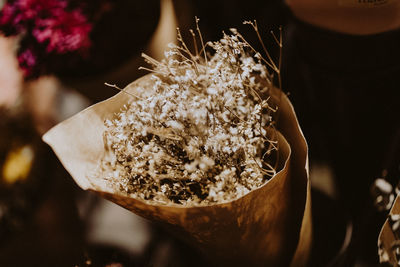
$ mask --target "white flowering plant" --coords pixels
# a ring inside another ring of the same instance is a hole
[[[43,136],[44,141],[51,146],[65,167],[81,188],[93,191],[131,211],[150,220],[160,222],[204,253],[206,257],[221,265],[238,266],[290,266],[305,266],[311,242],[310,206],[307,157],[307,147],[290,102],[280,89],[280,63],[275,64],[265,48],[263,57],[234,28],[219,41],[204,43],[197,26],[197,37],[192,30],[195,48],[191,53],[178,31],[178,45],[171,44],[163,60],[158,61],[146,55],[145,59],[151,66],[147,70],[151,72],[126,87],[117,95],[94,105],[56,126]],[[249,22],[256,30],[261,41],[256,22]],[[283,46],[281,39],[274,37],[279,47]]]
[[[108,181],[124,192],[138,198],[166,203],[171,202],[183,204],[205,204],[228,201],[240,197],[261,185],[275,175],[277,143],[273,115],[277,107],[268,99],[263,99],[260,95],[271,89],[273,77],[264,62],[268,62],[271,67],[274,63],[263,58],[235,29],[231,29],[232,35],[224,34],[221,40],[204,44],[201,51],[190,52],[178,31],[179,46],[171,43],[163,61],[157,61],[144,54],[146,61],[152,65],[152,93],[147,98],[131,94],[131,100],[114,118],[105,120],[106,129],[104,139],[109,152],[102,162],[101,171]],[[256,24],[252,23],[257,31]]]

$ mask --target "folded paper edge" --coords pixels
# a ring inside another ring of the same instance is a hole
[[[71,176],[72,176],[70,168],[68,163],[61,157],[61,153],[54,144],[57,143],[57,137],[55,133],[59,128],[63,126],[61,123],[52,128],[42,136],[42,140],[51,147],[53,151],[63,166],[68,172]],[[77,180],[75,178],[74,180],[79,186],[80,187],[85,190],[89,189],[91,186],[90,182],[86,179],[81,179]],[[69,120],[78,115],[79,113],[68,119]]]
[[[69,174],[74,177],[76,172],[69,163],[68,160],[62,159],[65,157],[60,157],[61,153],[62,154],[55,144],[61,139],[56,133],[63,132],[59,130],[63,128],[67,130],[69,124],[76,120],[78,120],[88,113],[106,103],[110,103],[114,101],[117,101],[123,92],[121,91],[113,96],[97,103],[93,104],[65,120],[61,122],[54,126],[49,130],[42,136],[42,140],[51,147],[55,154]],[[88,178],[84,175],[79,175],[81,179],[73,179],[82,189],[86,190],[91,189],[92,185]],[[140,86],[140,84],[148,79],[147,75],[132,82],[125,87],[124,91],[136,86]]]
[[[308,154],[309,148],[303,132],[301,128],[296,114],[293,106],[287,95],[282,93],[286,103],[287,103],[291,112],[296,123],[296,129],[299,133],[303,144],[305,148],[305,164],[304,169],[307,181],[306,190],[306,198],[301,226],[299,233],[299,240],[293,257],[290,265],[291,267],[300,266],[306,266],[309,259],[312,245],[313,233],[312,210],[311,189],[311,185],[309,177],[309,159]],[[292,148],[292,153],[294,153],[293,150]]]
[[[389,219],[386,219],[380,231],[377,242],[377,246],[379,250],[383,249],[387,251],[384,252],[389,252],[391,247],[391,244],[387,244],[395,241],[395,237],[392,230],[390,226]],[[389,216],[393,214],[400,214],[400,195],[397,195],[393,205],[390,211],[388,216]],[[387,253],[387,257],[385,260],[383,253],[379,253],[379,257],[380,263],[387,262],[389,262],[395,265],[396,263],[395,256],[391,253]],[[387,240],[389,242],[384,242],[384,240],[386,241]],[[384,246],[387,245],[389,246]]]

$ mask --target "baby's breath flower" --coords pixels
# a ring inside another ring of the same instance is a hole
[[[151,77],[154,93],[145,99],[135,98],[113,118],[106,120],[104,138],[110,154],[103,159],[101,167],[106,174],[106,180],[110,181],[122,191],[135,197],[164,204],[169,202],[194,205],[229,201],[242,196],[266,182],[274,172],[269,168],[276,163],[265,157],[265,151],[272,149],[268,146],[272,141],[266,137],[272,125],[271,114],[273,110],[267,101],[260,98],[259,93],[272,85],[262,79],[269,75],[267,67],[260,63],[262,56],[251,48],[236,31],[232,29],[233,35],[224,34],[220,41],[206,43],[212,49],[203,57],[191,53],[183,42],[181,46],[171,44],[162,61],[158,62],[145,55],[146,60],[154,65],[154,73]]]

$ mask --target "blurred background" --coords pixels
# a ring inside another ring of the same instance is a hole
[[[384,99],[371,103],[369,97],[355,104],[358,113],[352,117],[353,100],[364,92],[358,91],[346,96],[348,87],[359,87],[371,81],[360,81],[359,74],[336,67],[347,63],[346,59],[321,58],[320,54],[329,53],[336,42],[347,42],[350,36],[334,37],[297,20],[284,2],[276,0],[263,1],[251,0],[212,1],[160,0],[136,1],[108,0],[93,1],[55,0],[2,0],[0,4],[0,236],[0,266],[209,266],[202,256],[159,227],[89,192],[82,191],[68,175],[52,152],[41,140],[41,136],[51,127],[94,103],[101,101],[117,93],[115,88],[104,86],[105,82],[123,87],[147,72],[137,69],[145,64],[141,56],[142,52],[160,60],[168,43],[175,42],[177,26],[189,45],[192,38],[188,29],[195,29],[195,16],[200,18],[200,29],[205,40],[217,40],[232,27],[238,29],[260,52],[262,48],[253,29],[241,22],[256,19],[268,50],[278,61],[279,49],[269,31],[279,34],[279,27],[283,25],[283,88],[293,102],[310,148],[314,232],[315,236],[310,266],[378,266],[376,243],[377,236],[386,214],[377,212],[371,205],[376,200],[369,196],[369,185],[386,169],[385,177],[394,177],[390,182],[395,185],[398,175],[398,149],[389,153],[387,147],[393,147],[398,120],[392,118],[398,109],[386,110],[391,116],[379,115],[366,131],[376,126],[384,136],[394,136],[386,141],[374,143],[365,139],[360,141],[364,146],[350,143],[359,138],[361,126],[353,130],[365,110],[362,105],[376,105],[377,110],[381,102],[390,107],[395,105]],[[384,77],[386,83],[371,84],[371,91],[381,88],[394,88],[399,84],[396,79]],[[393,126],[383,129],[380,122]],[[390,66],[392,75],[398,72]],[[365,145],[369,148],[367,153],[363,150]]]

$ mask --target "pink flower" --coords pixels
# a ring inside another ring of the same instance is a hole
[[[40,57],[41,64],[46,64],[48,58],[54,58],[54,55],[72,52],[77,52],[82,55],[87,52],[91,45],[90,34],[92,30],[92,25],[88,20],[82,9],[83,5],[81,1],[65,0],[9,0],[0,12],[0,29],[6,36],[17,35],[21,35],[21,43],[18,54],[18,60],[22,69],[27,76],[32,75],[36,75],[46,69],[46,66],[38,66]]]
[[[92,25],[87,22],[86,18],[79,9],[77,9],[70,12],[60,12],[59,16],[57,17],[36,20],[37,26],[33,31],[33,35],[39,43],[47,43],[46,52],[55,52],[60,54],[72,51],[81,50],[83,51],[89,48],[91,44],[89,37],[89,35],[92,29]]]
[[[29,76],[33,74],[32,71],[33,73],[34,68],[37,63],[37,59],[35,55],[34,51],[32,48],[28,48],[19,53],[18,58],[19,65],[22,70],[24,74],[24,76]]]

